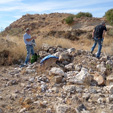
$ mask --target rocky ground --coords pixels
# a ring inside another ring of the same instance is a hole
[[[76,50],[73,48],[68,48],[70,49],[59,47],[51,47],[47,45],[43,45],[42,50],[39,51],[40,59],[49,54],[52,54],[59,57],[60,62],[59,60],[56,64],[52,62],[54,60],[47,60],[43,67],[39,68],[39,61],[33,64],[29,64],[28,66],[24,67],[20,67],[19,65],[15,65],[6,67],[0,67],[0,113],[113,113],[113,56],[107,56],[103,54],[100,59],[96,59],[95,54],[92,54],[88,51],[80,50]]]

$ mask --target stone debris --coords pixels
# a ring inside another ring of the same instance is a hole
[[[77,50],[73,48],[63,48],[59,46],[58,47],[54,47],[44,44],[39,53],[41,58],[49,54],[52,54],[59,57],[59,60],[52,63],[53,61],[52,59],[45,61],[46,67],[40,70],[39,65],[40,65],[38,60],[36,63],[30,64],[24,67],[14,66],[4,67],[0,67],[0,81],[1,79],[0,86],[0,113],[99,113],[105,112],[108,113],[113,113],[113,68],[112,70],[113,62],[113,58],[110,56],[103,56],[99,59],[95,58],[90,52],[82,50]],[[36,70],[39,69],[39,72]]]

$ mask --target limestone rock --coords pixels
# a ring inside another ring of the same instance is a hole
[[[63,104],[57,104],[59,105],[55,106],[56,113],[76,113],[75,109],[70,107],[70,106]]]
[[[106,80],[106,85],[113,85],[113,73],[107,77]]]
[[[106,68],[104,64],[102,63],[97,65],[97,69],[102,73],[105,74],[107,69]]]
[[[60,54],[59,57],[60,62],[61,61],[66,61],[64,60],[69,61],[70,61],[70,57],[68,52],[64,52]]]
[[[50,53],[45,52],[47,51],[40,51],[39,53],[40,57],[44,57],[49,55]]]
[[[42,50],[47,51],[49,50],[50,47],[51,46],[45,43],[43,43],[42,46]]]
[[[74,55],[76,49],[74,48],[70,48],[66,51],[71,55]]]
[[[64,71],[63,70],[59,68],[54,67],[52,68],[51,69],[49,73],[49,75],[55,75],[60,76],[64,76]]]
[[[80,71],[82,67],[82,65],[81,64],[77,64],[76,66],[75,64],[75,71]]]
[[[54,78],[55,80],[56,85],[57,84],[62,83],[62,76],[55,76]]]
[[[76,90],[76,86],[74,85],[66,85],[68,86],[63,86],[63,90],[66,92],[74,93]]]
[[[74,69],[74,65],[75,64],[71,63],[67,65],[65,65],[65,69],[69,71],[73,71]]]
[[[80,72],[76,75],[68,80],[68,82],[76,84],[86,84],[84,83],[89,84],[90,84],[91,80],[93,79],[92,76],[91,76],[86,68],[82,68]]]
[[[98,84],[99,85],[104,85],[105,83],[104,77],[98,73],[95,73],[94,78],[94,79]]]

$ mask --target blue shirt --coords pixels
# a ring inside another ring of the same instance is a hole
[[[28,42],[26,39],[31,39],[31,35],[27,34],[26,32],[23,37],[25,44],[26,45],[32,45],[32,40]]]

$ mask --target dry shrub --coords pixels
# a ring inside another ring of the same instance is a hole
[[[37,38],[36,41],[37,46],[35,47],[38,49],[40,49],[43,43],[46,43],[51,46],[56,46],[60,45],[65,48],[68,48],[76,46],[72,43],[73,42],[67,39],[61,38],[55,38],[49,37],[51,38]]]
[[[92,41],[94,40],[88,39],[86,36],[88,35],[81,35],[80,38],[80,40],[76,41],[72,41],[68,39],[61,38],[57,38],[51,37],[45,38],[37,37],[36,41],[35,52],[37,52],[41,48],[43,43],[46,43],[51,46],[59,46],[59,45],[63,47],[64,48],[72,48],[72,47],[76,49],[81,49],[90,51],[91,48],[94,42]],[[4,51],[5,50],[9,51],[9,55],[7,59],[5,61],[6,63],[9,62],[9,64],[13,64],[14,60],[16,64],[16,62],[20,59],[23,59],[24,60],[26,56],[26,49],[23,39],[23,37],[14,37],[8,36],[8,38],[6,37],[2,37],[0,40],[0,52]],[[113,37],[111,36],[106,35],[104,41],[103,45],[102,52],[106,53],[108,55],[113,55]],[[97,51],[98,47],[96,47],[95,52]],[[4,40],[4,44],[3,42]]]

